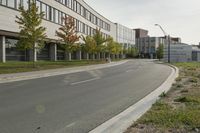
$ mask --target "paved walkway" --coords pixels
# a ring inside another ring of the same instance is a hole
[[[125,61],[114,62],[103,64],[92,65],[84,66],[74,67],[68,68],[64,68],[52,69],[39,71],[29,72],[18,73],[10,74],[0,74],[0,83],[5,83],[17,81],[33,79],[46,77],[60,75],[79,72],[90,70],[105,68],[114,66],[123,64],[127,62],[129,60],[125,60]]]

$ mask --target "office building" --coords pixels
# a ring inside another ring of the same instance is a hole
[[[134,29],[136,33],[136,38],[139,38],[148,37],[148,30],[143,29],[139,28],[138,29]]]
[[[116,36],[117,42],[118,42],[123,45],[123,48],[127,49],[133,47],[135,44],[135,30],[129,28],[120,24],[116,23],[117,30],[116,34],[117,32],[117,38]]]
[[[163,44],[164,45],[166,40],[160,37],[142,37],[140,38],[136,38],[136,46],[139,51],[140,57],[145,58],[152,58],[150,59],[156,58],[156,51],[160,44]]]
[[[62,18],[68,16],[72,16],[75,20],[76,25],[79,35],[93,35],[96,28],[101,28],[102,35],[106,38],[110,36],[117,42],[117,34],[121,36],[121,35],[125,37],[123,41],[119,41],[122,43],[131,43],[128,41],[135,40],[132,34],[131,39],[126,40],[127,34],[129,33],[120,33],[120,30],[116,27],[123,27],[116,24],[112,22],[97,12],[86,3],[82,0],[36,0],[36,3],[39,8],[39,11],[45,13],[42,24],[48,30],[46,31],[47,37],[45,43],[45,47],[37,53],[37,60],[50,60],[54,61],[59,60],[64,60],[64,51],[59,47],[58,42],[59,38],[55,35],[55,31],[59,29],[64,23]],[[20,51],[16,48],[16,44],[19,38],[19,24],[15,23],[16,15],[19,16],[19,4],[23,5],[27,10],[29,6],[28,3],[29,0],[0,0],[0,61],[3,62],[7,60],[24,60],[31,57],[28,57],[27,52]],[[72,59],[76,53],[72,55]],[[132,45],[135,42],[131,42]],[[133,34],[135,33],[130,33]]]
[[[181,43],[177,43],[173,44],[170,44],[170,62],[188,62],[192,61],[192,46],[187,44]],[[168,45],[164,45],[164,56],[163,60],[166,62],[168,62]]]

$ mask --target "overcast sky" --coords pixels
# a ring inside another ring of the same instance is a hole
[[[149,35],[154,36],[162,36],[163,34],[159,28],[154,26],[155,23],[161,24],[165,31],[172,36],[177,36],[182,38],[182,42],[192,44],[198,44],[200,41],[200,0],[84,0],[98,12],[110,20],[121,24],[131,28],[143,28],[149,30]]]

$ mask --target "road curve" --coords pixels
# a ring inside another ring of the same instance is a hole
[[[121,65],[107,68],[64,75],[28,80],[9,83],[0,84],[0,133],[75,133],[86,133],[121,112],[141,99],[151,92],[163,83],[171,73],[171,67],[160,64],[157,64],[149,60],[133,60]]]

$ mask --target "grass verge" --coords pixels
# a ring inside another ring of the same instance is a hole
[[[129,128],[126,132],[127,133],[134,133],[138,132],[143,133],[149,132],[158,133],[162,132],[166,133],[170,132],[177,133],[195,133],[195,132],[199,133],[200,131],[200,63],[177,63],[173,65],[176,65],[180,70],[180,74],[179,78],[176,79],[176,83],[174,83],[171,89],[164,97],[162,93],[161,95],[161,99],[156,102],[148,112],[144,115]]]
[[[82,66],[96,64],[101,64],[106,63],[106,61],[98,60],[100,61],[96,60],[92,61],[93,60],[87,61],[88,60],[83,60],[81,61],[59,61],[55,62],[47,61],[40,61],[36,62],[36,67],[33,67],[33,63],[31,62],[16,62],[12,61],[4,63],[0,63],[0,74],[16,73],[23,72],[36,71],[50,69],[63,68],[79,66]]]

